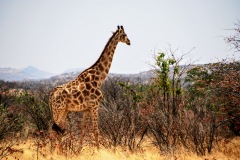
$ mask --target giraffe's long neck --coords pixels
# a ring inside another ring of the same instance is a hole
[[[113,37],[110,38],[109,41],[105,47],[101,55],[94,65],[93,64],[93,68],[97,70],[98,71],[99,71],[100,76],[103,81],[107,76],[109,72],[112,62],[115,50],[117,46],[118,42],[114,36],[113,34]]]
[[[88,71],[89,73],[92,68],[95,72],[94,73],[95,76],[98,76],[98,83],[102,84],[102,83],[105,79],[107,76],[109,72],[109,70],[111,66],[115,50],[118,43],[116,35],[116,33],[112,35],[112,36],[109,40],[104,49],[102,53],[96,62],[90,67],[81,73],[78,78],[82,78],[80,77],[83,76],[83,78]]]

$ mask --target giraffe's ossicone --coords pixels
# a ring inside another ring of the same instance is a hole
[[[117,30],[113,34],[107,43],[103,51],[98,59],[92,66],[85,70],[74,80],[62,85],[58,86],[51,91],[49,101],[50,106],[52,110],[54,124],[53,122],[52,129],[59,133],[63,133],[65,129],[66,123],[66,116],[69,111],[74,111],[76,112],[83,111],[83,118],[82,125],[85,130],[87,121],[92,120],[92,124],[93,126],[96,145],[99,149],[99,144],[98,113],[98,108],[101,102],[103,96],[100,88],[103,82],[107,76],[110,68],[115,50],[118,42],[123,42],[130,46],[130,41],[127,36],[124,30],[123,26],[118,26]],[[80,135],[80,139],[84,137],[84,135]]]

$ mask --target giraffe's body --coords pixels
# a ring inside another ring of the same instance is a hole
[[[104,49],[101,55],[97,61],[90,67],[84,71],[75,79],[65,84],[61,85],[57,87],[50,93],[50,97],[49,102],[52,108],[54,124],[53,124],[52,128],[58,132],[63,132],[64,128],[65,130],[67,112],[72,111],[84,111],[83,118],[83,128],[86,128],[86,124],[91,118],[93,126],[96,143],[97,147],[99,147],[98,136],[99,133],[98,128],[98,108],[101,102],[103,96],[100,88],[108,73],[110,68],[115,50],[118,42],[122,42],[130,45],[130,42],[126,35],[122,26],[120,28],[119,25],[117,30],[112,36],[109,40]]]

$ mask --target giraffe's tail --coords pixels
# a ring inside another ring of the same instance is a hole
[[[61,127],[59,126],[54,122],[53,126],[52,124],[52,129],[56,131],[58,134],[62,134],[63,135],[65,131],[65,129],[61,129]]]

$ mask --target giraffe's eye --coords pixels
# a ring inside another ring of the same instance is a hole
[[[124,34],[120,36],[122,37],[120,38],[125,38],[126,36],[126,34]]]

